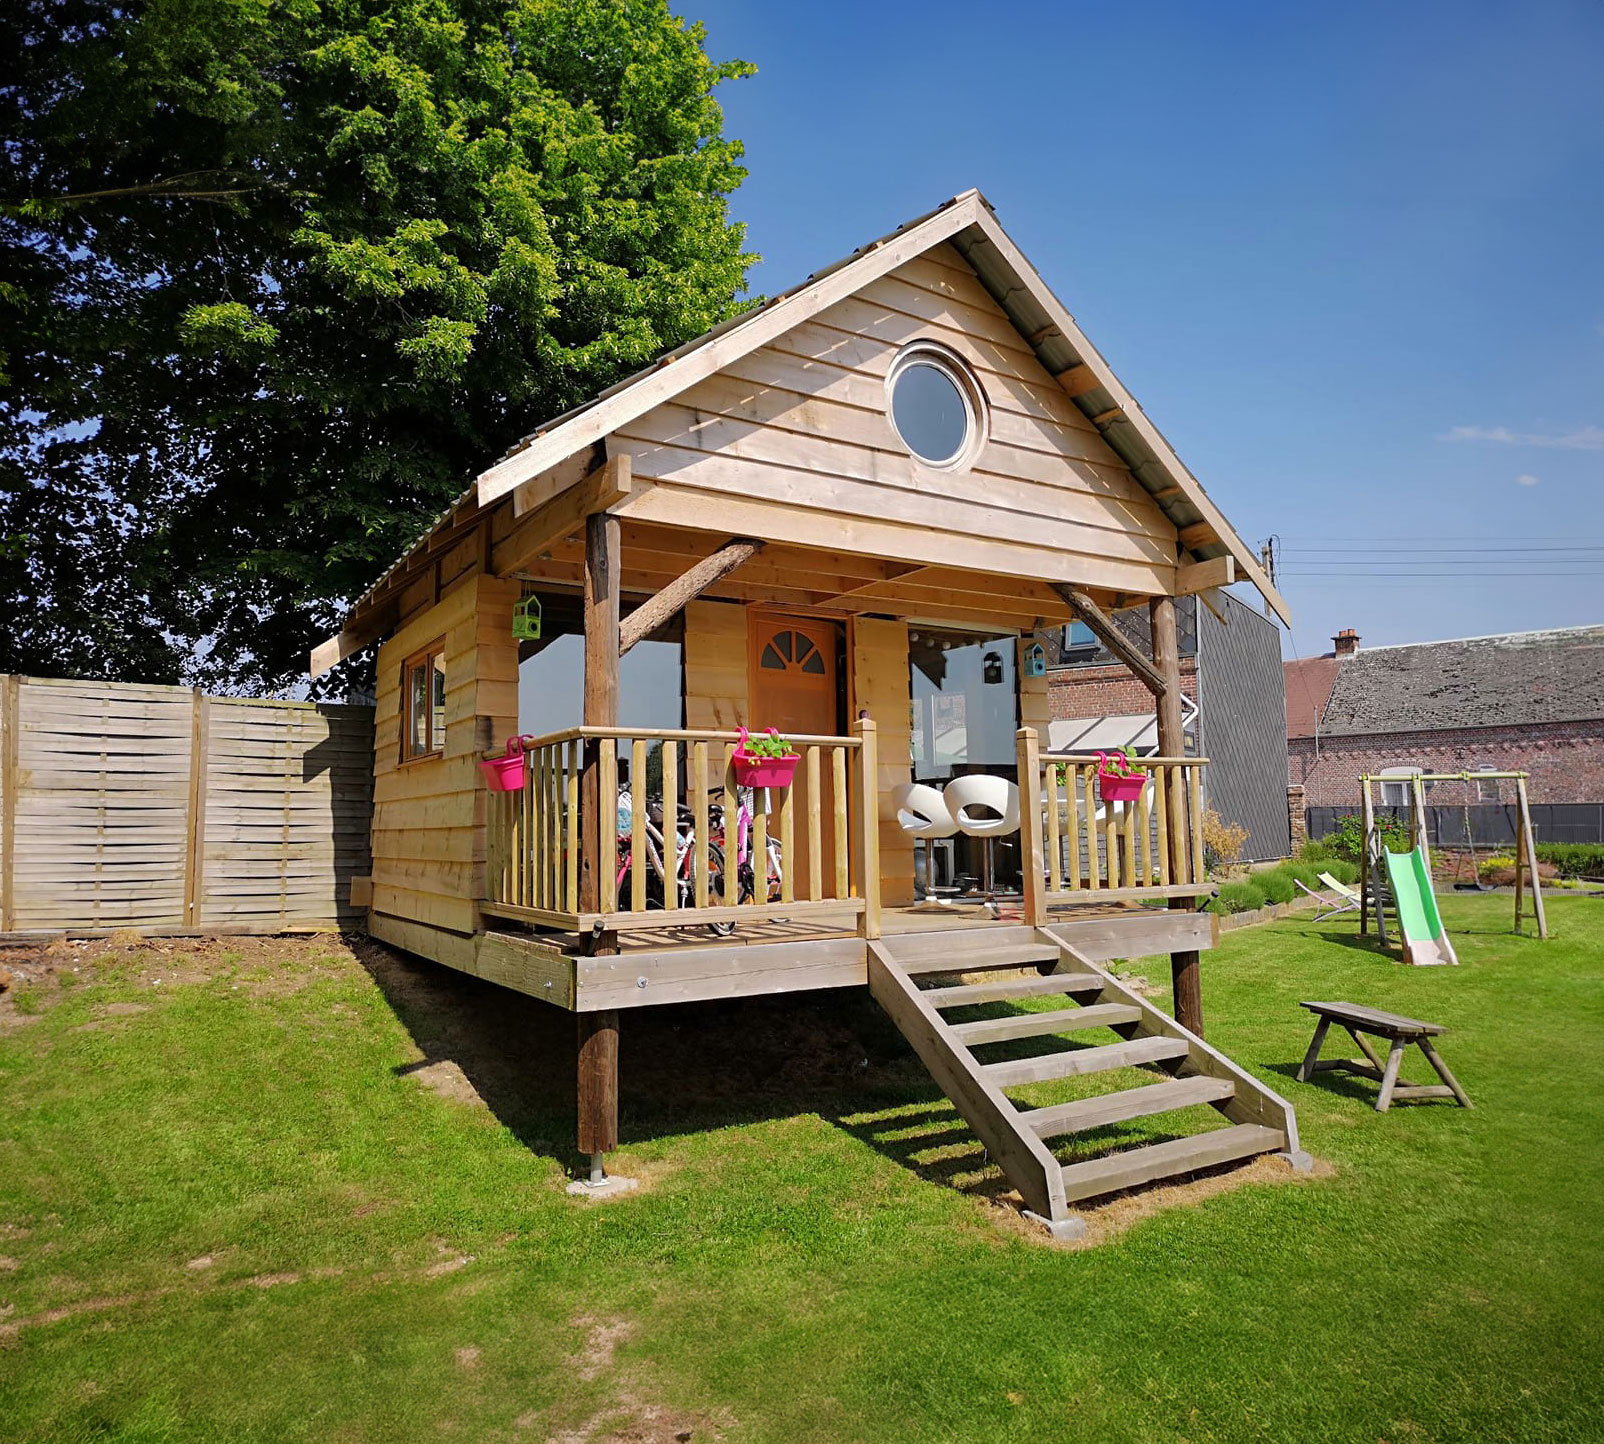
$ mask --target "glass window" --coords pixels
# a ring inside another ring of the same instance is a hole
[[[1010,634],[996,636],[953,630],[919,627],[910,631],[914,774],[917,781],[941,782],[967,771],[985,770],[1011,775],[1016,763],[1017,691],[1015,675],[1016,638]]]
[[[403,729],[403,758],[410,759],[443,753],[445,734],[445,672],[442,648],[438,645],[409,660],[404,666],[402,683],[404,704]]]
[[[581,724],[584,692],[583,621],[579,600],[561,593],[543,594],[543,638],[536,642],[525,642],[520,650],[518,731],[539,736]],[[677,617],[622,656],[619,677],[619,714],[621,726],[674,729],[683,726],[681,620]]]
[[[1423,771],[1420,767],[1400,766],[1385,768],[1381,775],[1381,805],[1389,807],[1407,807],[1411,803],[1412,779]]]

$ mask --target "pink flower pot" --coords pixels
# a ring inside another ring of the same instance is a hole
[[[756,788],[786,788],[792,783],[796,767],[801,758],[799,754],[777,757],[753,757],[746,754],[747,728],[741,727],[740,740],[731,758],[738,785]],[[777,737],[777,732],[771,727],[768,735]]]
[[[518,736],[508,739],[505,754],[499,757],[480,760],[479,766],[491,791],[498,792],[518,791],[523,785],[525,776],[525,755],[523,747],[525,738]]]
[[[1105,804],[1133,802],[1140,798],[1147,781],[1146,774],[1141,772],[1131,775],[1123,775],[1106,769],[1108,758],[1106,753],[1097,753],[1100,766],[1098,774],[1101,796]]]

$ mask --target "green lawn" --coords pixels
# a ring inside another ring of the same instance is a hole
[[[1293,1100],[1307,1148],[1330,1168],[1314,1180],[1252,1182],[1144,1217],[1090,1250],[1046,1248],[1008,1224],[972,1140],[864,993],[666,1010],[624,1019],[624,1158],[649,1186],[634,1199],[587,1207],[562,1192],[571,1139],[572,1020],[537,1003],[367,947],[356,955],[329,944],[77,949],[56,982],[23,979],[0,1011],[0,1440],[513,1440],[938,1441],[1571,1441],[1604,1438],[1604,901],[1554,898],[1550,943],[1509,936],[1509,898],[1449,898],[1443,906],[1463,967],[1409,971],[1356,944],[1351,918],[1317,926],[1301,918],[1232,934],[1203,962],[1210,1038]],[[1444,1054],[1479,1106],[1403,1105],[1377,1116],[1370,1083],[1291,1080],[1312,1028],[1299,998],[1350,998],[1445,1023]]]

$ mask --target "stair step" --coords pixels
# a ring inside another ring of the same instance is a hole
[[[1021,1115],[1022,1123],[1042,1139],[1089,1131],[1123,1121],[1192,1106],[1223,1101],[1234,1097],[1235,1085],[1231,1080],[1199,1075],[1173,1080],[1032,1110]]]
[[[982,932],[973,938],[965,938],[949,947],[930,951],[900,964],[910,976],[944,973],[980,971],[1031,966],[1058,965],[1060,953],[1038,941],[1013,944],[989,943]]]
[[[1099,1027],[1136,1023],[1142,1018],[1142,1010],[1134,1006],[1116,1003],[1094,1005],[1050,1012],[1031,1013],[954,1025],[951,1030],[966,1046],[973,1047],[978,1045]]]
[[[1067,1203],[1284,1148],[1285,1136],[1281,1130],[1254,1124],[1241,1124],[1211,1132],[1133,1149],[1089,1161],[1062,1166],[1061,1175]]]
[[[983,1065],[981,1071],[996,1086],[1003,1088],[1027,1083],[1085,1075],[1138,1064],[1185,1057],[1190,1050],[1186,1040],[1157,1036],[1146,1036],[1103,1046],[1047,1054]]]
[[[1031,997],[1101,992],[1107,980],[1097,974],[1077,973],[1060,973],[1045,977],[1016,979],[1003,981],[935,988],[923,990],[923,996],[938,1010]]]

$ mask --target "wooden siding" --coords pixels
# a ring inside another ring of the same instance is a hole
[[[943,244],[625,426],[608,441],[609,450],[631,454],[636,477],[659,482],[630,502],[633,518],[704,526],[713,514],[731,531],[949,566],[1140,592],[1168,592],[1174,585],[1176,529],[1047,372],[956,251]],[[939,341],[968,360],[988,400],[989,437],[971,468],[951,472],[926,468],[911,457],[890,424],[884,378],[900,347],[918,338]]]
[[[511,634],[511,610],[520,590],[518,581],[474,574],[408,620],[379,651],[374,740],[373,911],[424,926],[470,935],[477,926],[477,900],[483,895],[485,795],[477,765],[481,752],[517,731],[517,645]],[[444,643],[446,686],[446,732],[441,756],[401,762],[401,670],[407,657],[438,640]]]
[[[355,926],[361,914],[348,903],[351,878],[367,874],[372,712],[367,708],[209,697],[178,687],[6,677],[2,682],[5,768],[0,769],[0,810],[4,816],[3,930],[277,931],[285,928]]]
[[[879,845],[882,903],[889,908],[914,902],[914,847],[912,838],[898,823],[891,793],[896,786],[911,780],[911,693],[907,623],[902,621],[863,617],[854,619],[851,631],[851,704],[854,716],[865,710],[877,725]]]
[[[745,606],[695,600],[684,609],[684,667],[685,727],[694,730],[729,730],[748,723],[748,613]]]

